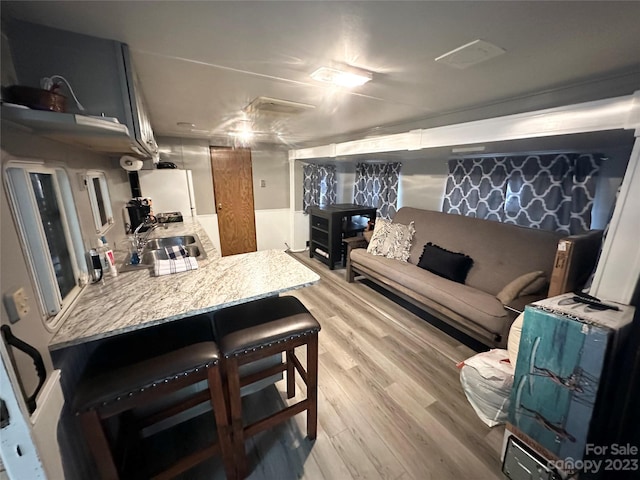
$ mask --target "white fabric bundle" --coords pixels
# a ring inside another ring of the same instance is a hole
[[[198,267],[197,260],[192,257],[183,257],[183,258],[164,260],[158,260],[154,266],[154,272],[156,276],[183,272],[197,269]]]
[[[501,424],[506,422],[508,414],[510,395],[513,383],[514,370],[509,361],[508,351],[499,349],[494,349],[488,352],[480,353],[464,361],[460,374],[461,383],[466,397],[482,421],[490,427]]]

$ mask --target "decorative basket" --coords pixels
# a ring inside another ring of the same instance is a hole
[[[66,112],[66,97],[60,94],[47,90],[25,86],[13,85],[8,88],[7,91],[9,97],[8,100],[14,103],[27,106],[34,109],[42,110],[46,110],[58,112]]]

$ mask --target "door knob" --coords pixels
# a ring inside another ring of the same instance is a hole
[[[222,209],[222,205],[220,202],[218,205],[218,210],[221,210]]]

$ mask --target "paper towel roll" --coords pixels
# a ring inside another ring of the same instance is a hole
[[[124,169],[128,171],[136,171],[141,170],[143,165],[143,161],[133,157],[125,155],[120,158],[120,166]]]

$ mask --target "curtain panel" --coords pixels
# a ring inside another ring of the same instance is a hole
[[[399,182],[399,178],[401,167],[401,163],[395,162],[393,163],[358,163],[356,166],[356,179],[354,187],[354,198],[353,203],[377,208],[377,215],[382,218],[389,219],[396,213],[397,207]]]
[[[303,166],[303,209],[306,214],[311,206],[316,206],[327,205],[336,203],[337,195],[337,188],[336,167],[332,165],[307,164]]]
[[[602,155],[573,153],[454,159],[449,161],[449,172],[442,211],[529,227],[563,232],[569,234],[581,233],[590,229],[597,177]]]
[[[498,221],[504,221],[504,211],[506,184],[508,169],[508,159],[504,157],[490,157],[485,158],[462,158],[449,160],[448,164],[449,170],[442,212],[452,213],[479,218]]]

